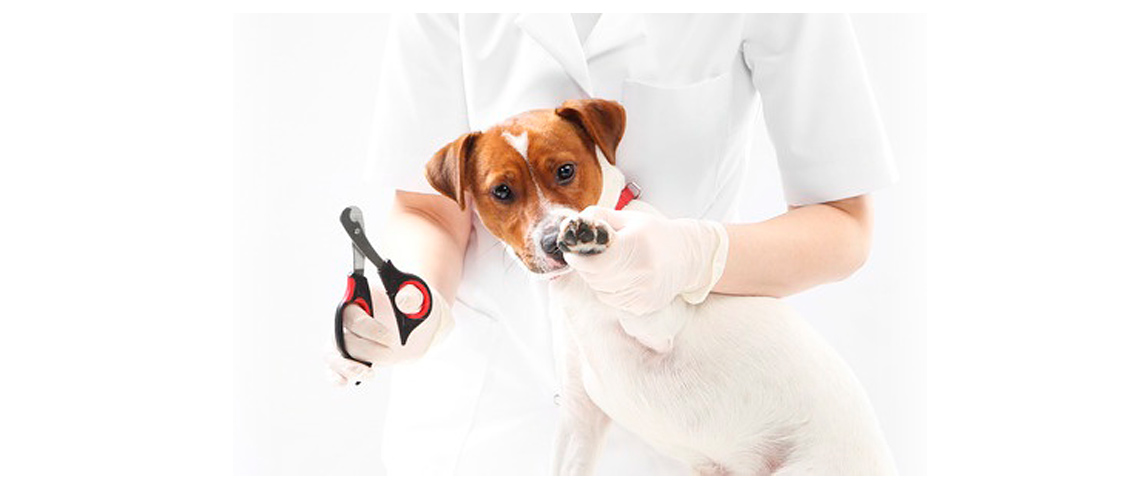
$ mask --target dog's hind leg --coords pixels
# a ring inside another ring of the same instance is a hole
[[[731,475],[727,468],[718,463],[710,461],[703,461],[693,466],[693,471],[696,475],[705,476],[726,476]]]
[[[564,365],[562,390],[559,395],[560,416],[556,432],[553,462],[553,473],[557,475],[592,475],[602,449],[611,419],[591,400],[584,388],[581,375],[581,363],[575,339],[568,339],[565,346],[566,356]]]

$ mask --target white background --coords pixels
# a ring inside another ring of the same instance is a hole
[[[0,461],[5,494],[49,498],[113,491],[118,498],[289,497],[430,497],[488,491],[505,498],[580,498],[608,494],[693,498],[714,495],[850,498],[1073,497],[1136,496],[1134,449],[1139,449],[1139,406],[1134,395],[1139,373],[1139,317],[1135,313],[1139,247],[1134,201],[1139,169],[1139,67],[1132,63],[1139,40],[1133,17],[1100,0],[1032,5],[1001,1],[926,3],[928,55],[927,303],[928,477],[903,480],[711,480],[696,478],[645,481],[600,478],[578,481],[463,478],[429,482],[389,478],[264,480],[234,476],[234,362],[255,371],[258,360],[234,360],[235,325],[234,250],[234,223],[234,12],[328,9],[356,12],[377,9],[373,1],[197,2],[192,6],[125,1],[8,3],[0,19],[0,225],[4,233],[0,250],[0,373],[4,410],[0,417]],[[913,2],[817,2],[816,9],[914,9]],[[806,11],[803,5],[772,0],[771,10]],[[748,4],[710,4],[717,11],[747,11]],[[524,5],[505,5],[487,10],[519,10]]]
[[[235,354],[242,361],[235,373],[235,468],[241,474],[375,474],[384,471],[379,458],[381,428],[388,391],[388,370],[379,370],[378,381],[344,391],[325,383],[320,358],[331,337],[332,313],[351,265],[349,243],[336,220],[342,207],[360,204],[373,225],[383,220],[379,193],[365,191],[361,184],[387,25],[384,15],[249,15],[236,18],[235,66],[236,208],[237,235],[236,291],[245,300],[238,309]],[[861,271],[843,283],[821,287],[790,299],[853,367],[871,397],[902,474],[925,473],[925,129],[925,18],[920,15],[857,15],[853,19],[902,180],[876,195],[877,228],[874,255]],[[755,145],[743,219],[760,221],[782,213],[785,207],[774,156],[762,128]]]

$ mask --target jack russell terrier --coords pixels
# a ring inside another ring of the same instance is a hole
[[[893,461],[865,392],[846,363],[791,308],[775,298],[710,294],[699,306],[678,299],[659,311],[639,317],[604,305],[566,263],[564,253],[587,255],[603,252],[621,235],[606,223],[580,214],[585,207],[626,205],[625,210],[656,211],[638,199],[629,203],[623,175],[613,165],[625,125],[625,109],[612,100],[568,100],[560,108],[524,112],[482,132],[467,133],[438,151],[425,167],[429,184],[463,208],[472,201],[480,220],[531,272],[550,279],[553,321],[563,337],[561,416],[555,441],[554,472],[558,474],[590,474],[598,460],[610,420],[616,421],[665,454],[689,464],[698,475],[854,475],[895,473]]]

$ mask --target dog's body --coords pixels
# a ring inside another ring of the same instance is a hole
[[[595,468],[611,420],[636,433],[663,453],[688,463],[699,474],[893,474],[893,462],[868,401],[852,372],[831,348],[786,304],[771,298],[712,295],[696,306],[678,298],[660,311],[639,317],[605,306],[563,260],[562,251],[588,255],[603,252],[620,236],[604,223],[578,214],[587,205],[609,203],[624,179],[611,164],[624,127],[624,111],[614,102],[590,100],[568,102],[557,110],[524,114],[482,133],[467,134],[439,152],[427,166],[428,179],[437,190],[464,205],[464,192],[471,192],[483,223],[533,272],[550,277],[551,297],[566,356],[562,365],[561,418],[556,436],[554,471],[560,474],[588,474]],[[654,210],[636,200],[626,210]]]
[[[774,298],[711,295],[697,307],[679,299],[663,310],[641,317],[624,314],[599,302],[581,279],[571,273],[551,281],[553,310],[561,312],[555,322],[565,327],[563,416],[556,441],[555,471],[562,474],[589,473],[597,460],[609,418],[631,430],[665,454],[689,463],[699,474],[893,474],[892,459],[865,394],[846,364],[789,306]]]

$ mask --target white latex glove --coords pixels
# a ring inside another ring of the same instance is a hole
[[[610,235],[610,247],[595,255],[564,254],[567,264],[574,268],[603,303],[636,315],[644,315],[661,309],[673,301],[678,295],[691,304],[701,303],[722,275],[728,252],[728,238],[725,227],[719,222],[690,219],[669,219],[657,214],[629,210],[618,211],[592,205],[581,212],[581,219],[607,222],[616,232]]]
[[[345,307],[343,313],[344,336],[346,348],[353,357],[373,364],[373,368],[341,356],[335,349],[325,355],[325,359],[330,369],[329,378],[336,385],[345,385],[350,381],[356,384],[374,376],[374,367],[417,359],[423,356],[431,345],[445,338],[453,326],[451,311],[443,297],[431,289],[434,301],[431,312],[425,320],[411,332],[406,345],[400,345],[399,334],[389,301],[383,289],[373,284],[372,299],[375,317],[368,316],[361,307],[350,305]],[[396,306],[406,313],[418,312],[422,299],[422,294],[417,288],[408,286],[396,294]]]

